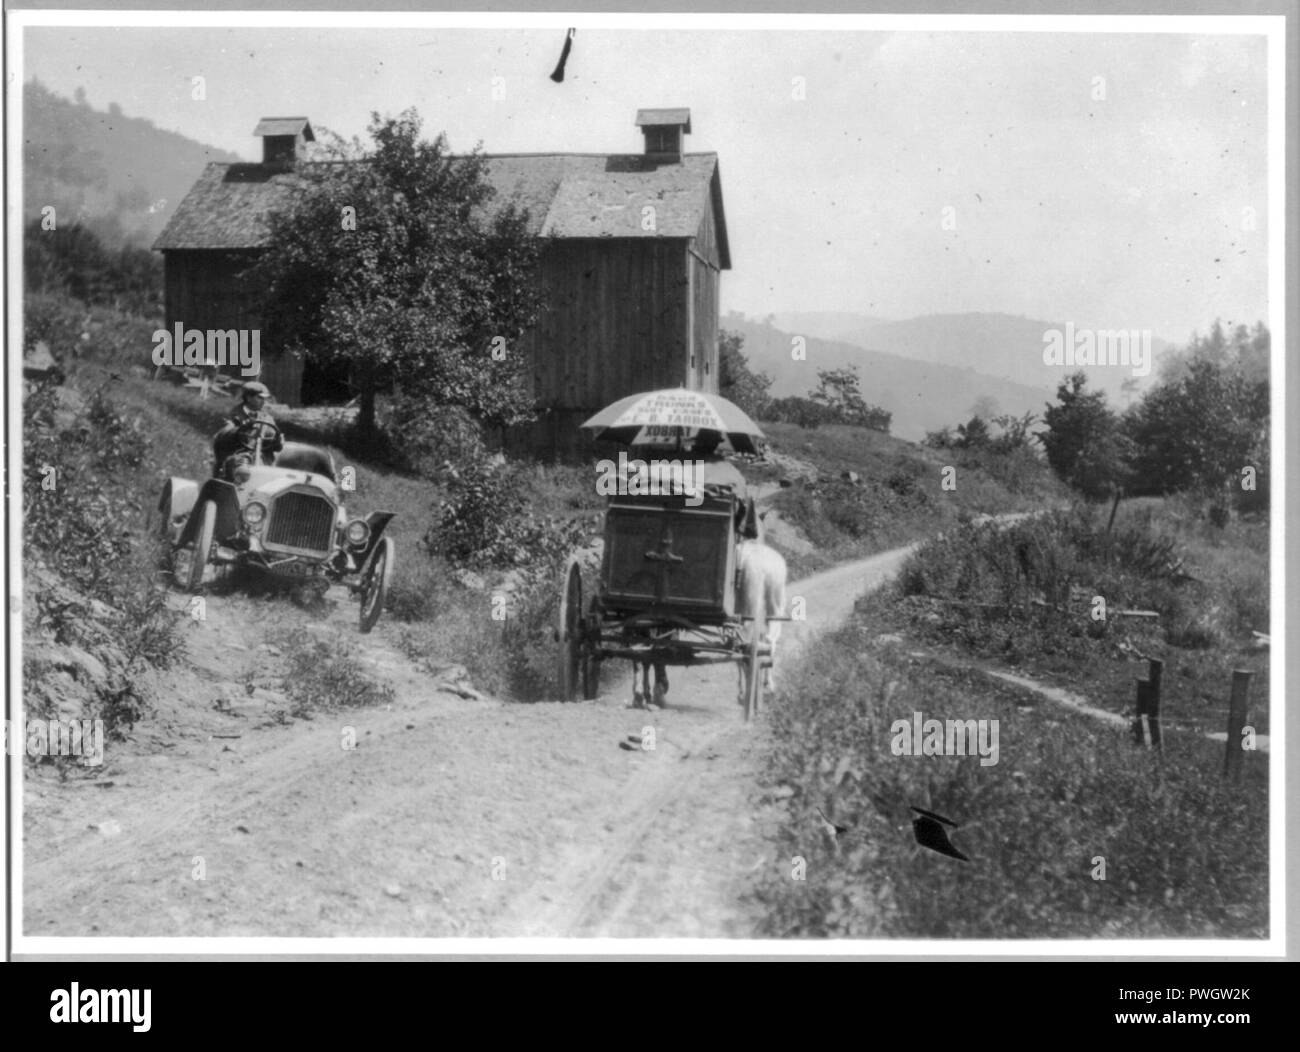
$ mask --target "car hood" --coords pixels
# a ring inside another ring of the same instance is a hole
[[[244,500],[255,498],[270,499],[295,486],[307,485],[317,489],[334,504],[340,503],[337,486],[325,476],[305,471],[289,470],[272,466],[251,467],[251,478],[238,490]]]

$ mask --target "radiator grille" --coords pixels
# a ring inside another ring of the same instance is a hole
[[[335,510],[333,505],[322,497],[296,492],[290,492],[282,495],[273,502],[265,540],[266,545],[309,550],[325,554],[332,549],[332,534],[335,523]]]

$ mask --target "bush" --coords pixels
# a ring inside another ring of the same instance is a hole
[[[25,632],[49,634],[56,643],[83,647],[104,657],[112,675],[107,683],[96,686],[89,716],[102,719],[109,738],[120,739],[150,707],[140,672],[172,665],[183,646],[179,615],[171,609],[158,580],[151,540],[138,545],[134,535],[142,517],[138,502],[130,496],[146,469],[149,447],[139,422],[115,411],[101,391],[84,404],[73,390],[47,383],[28,387],[24,407],[24,561],[39,588],[34,590]]]
[[[362,666],[351,646],[339,640],[324,641],[303,629],[295,629],[277,640],[281,648],[290,655],[285,680],[285,689],[291,703],[290,714],[298,718],[309,717],[315,711],[332,712],[340,709],[373,707],[392,702],[396,694],[391,685],[378,680]]]
[[[423,396],[398,393],[380,407],[379,421],[391,444],[401,466],[428,478],[436,478],[446,465],[458,466],[476,464],[485,456],[480,426],[464,407],[436,405]]]
[[[133,550],[129,528],[139,520],[139,509],[121,481],[140,467],[146,453],[146,439],[138,425],[114,412],[99,392],[85,408],[62,406],[59,388],[47,383],[30,390],[24,409],[24,558],[43,562],[93,596],[112,604],[121,586],[129,580],[125,564]]]
[[[65,361],[67,357],[74,354],[79,346],[87,315],[84,306],[71,302],[68,297],[42,294],[28,294],[24,300],[24,353],[29,352],[39,340],[46,344],[58,360]]]
[[[776,422],[788,422],[805,429],[815,429],[823,424],[832,422],[832,416],[828,407],[809,398],[798,396],[787,396],[770,401],[766,407],[764,419]]]
[[[405,622],[429,621],[434,619],[448,607],[460,590],[450,578],[450,567],[442,560],[425,557],[421,552],[404,561],[395,575],[388,595],[386,611],[394,619]]]
[[[538,518],[529,511],[527,480],[521,476],[526,469],[478,460],[448,474],[447,498],[438,505],[439,519],[423,540],[428,551],[443,556],[455,565],[502,568],[520,566],[570,551],[582,543],[585,531],[580,521],[555,517]]]

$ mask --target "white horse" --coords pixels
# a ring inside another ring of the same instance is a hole
[[[764,686],[770,691],[775,691],[776,647],[781,628],[781,621],[768,619],[785,616],[787,567],[784,558],[774,549],[768,547],[760,540],[743,540],[737,546],[737,577],[736,600],[737,611],[740,615],[753,618],[751,631],[763,633],[771,648],[771,667],[765,671]],[[747,685],[748,663],[741,665],[741,699],[743,704]]]

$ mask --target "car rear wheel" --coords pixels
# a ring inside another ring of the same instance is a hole
[[[383,537],[368,561],[362,577],[361,588],[360,631],[367,634],[374,627],[382,613],[391,583],[395,558],[395,547],[391,538]]]
[[[211,563],[211,550],[214,542],[217,513],[216,503],[210,500],[204,502],[198,511],[200,525],[195,541],[188,582],[190,592],[197,592],[201,590],[206,569]]]

